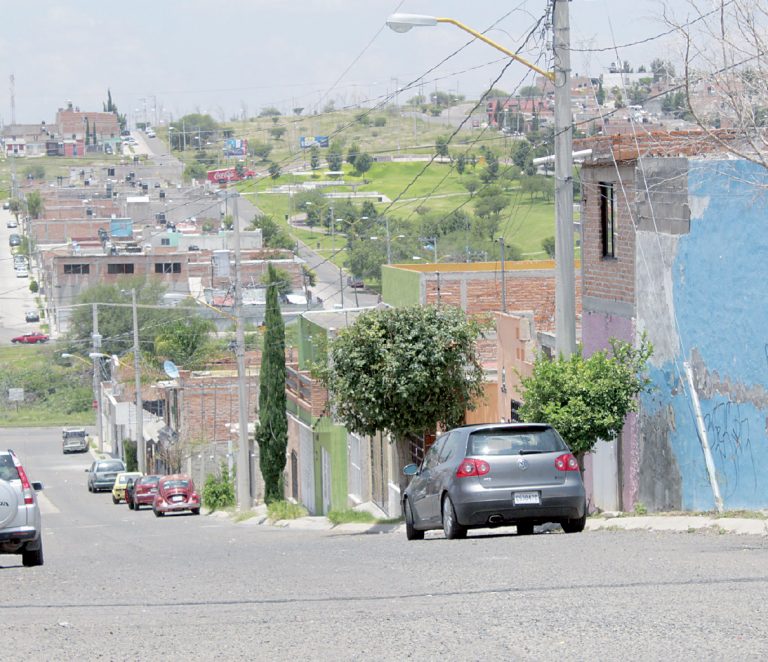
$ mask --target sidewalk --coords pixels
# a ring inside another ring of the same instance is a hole
[[[768,536],[768,519],[741,517],[714,517],[694,514],[637,516],[627,513],[605,513],[587,519],[585,532],[604,531],[631,531],[636,530],[693,533],[708,533]],[[399,533],[404,535],[405,528],[404,523],[351,523],[335,525],[324,516],[309,516],[290,520],[268,521],[265,507],[257,507],[252,517],[235,523],[245,526],[267,526],[308,531],[329,531],[335,534],[368,534]],[[549,524],[536,528],[536,533],[561,533],[560,525]],[[492,533],[501,531],[512,532],[514,527],[505,527],[472,530],[474,534]],[[223,512],[213,512],[208,515],[230,519],[230,514]],[[431,533],[437,537],[442,536],[442,531],[436,531]]]

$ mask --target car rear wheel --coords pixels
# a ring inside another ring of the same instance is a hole
[[[113,504],[117,504],[121,501],[113,495],[112,496],[112,500]]]
[[[578,533],[583,531],[585,527],[586,519],[586,512],[581,518],[576,519],[572,519],[566,520],[561,522],[561,526],[564,532],[569,534],[572,533]]]
[[[443,499],[442,508],[442,517],[444,534],[447,539],[454,539],[465,538],[467,533],[467,529],[458,523],[453,505],[449,496],[445,495]]]
[[[164,513],[161,512],[153,508],[153,511],[156,517],[160,517],[164,516]]]
[[[25,549],[22,553],[22,563],[24,567],[42,566],[44,562],[43,554],[42,541],[38,550],[31,550]]]
[[[193,508],[195,509],[191,509],[192,514],[195,515],[199,515],[200,513],[200,508]]]
[[[407,540],[424,540],[425,531],[416,530],[414,526],[414,521],[412,509],[409,500],[405,499],[405,513],[406,535]]]
[[[134,504],[132,500],[130,501],[126,501],[127,505],[130,510],[134,510]]]
[[[136,501],[134,501],[133,504],[133,510],[138,511],[141,509],[141,504],[140,504]]]
[[[531,523],[524,522],[516,524],[517,531],[517,535],[532,535],[534,531],[534,525]]]

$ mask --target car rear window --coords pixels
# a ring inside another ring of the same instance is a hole
[[[563,451],[568,449],[563,441],[553,428],[519,428],[513,429],[482,430],[470,434],[469,445],[469,454],[473,456],[480,455],[489,455],[494,456]]]
[[[18,472],[11,456],[9,455],[0,455],[0,479],[8,481],[13,480],[18,480],[19,476]]]
[[[97,471],[101,472],[110,471],[124,471],[124,465],[119,461],[114,461],[112,462],[106,462],[100,463],[97,467]]]
[[[189,486],[189,480],[171,480],[164,483],[165,488],[185,488]]]
[[[150,485],[156,484],[159,482],[160,476],[158,475],[149,475],[151,476],[146,476],[141,479],[141,483],[144,484],[152,484]]]

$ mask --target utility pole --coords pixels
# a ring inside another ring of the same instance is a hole
[[[506,289],[505,266],[505,246],[504,237],[499,237],[500,251],[501,273],[501,297],[502,313],[507,313],[506,300]]]
[[[391,243],[390,234],[389,219],[387,215],[385,215],[386,239],[387,265],[391,264]]]
[[[344,307],[344,290],[343,275],[343,271],[342,267],[339,267],[340,288],[341,300],[341,305],[343,309]]]
[[[136,442],[138,466],[138,470],[142,473],[146,473],[147,469],[146,462],[146,447],[143,432],[143,406],[141,390],[140,353],[136,288],[131,288],[133,328],[135,385],[136,395]]]
[[[235,299],[236,331],[236,357],[238,380],[238,439],[237,474],[237,496],[238,510],[242,512],[249,511],[252,505],[251,484],[251,467],[248,422],[248,401],[246,383],[245,352],[245,342],[243,312],[240,237],[240,230],[238,210],[238,191],[226,194],[233,197],[233,229],[235,260],[235,281],[234,285]]]
[[[573,183],[572,124],[570,78],[570,49],[569,0],[554,0],[553,20],[554,34],[553,40],[555,105],[555,211],[556,215],[555,258],[556,267],[555,300],[556,352],[568,359],[576,350],[575,319],[575,281],[573,211]]]
[[[95,355],[100,352],[102,336],[98,333],[98,304],[92,303],[92,350],[94,354],[93,359],[93,379],[94,401],[96,405],[98,444],[98,449],[99,453],[103,453],[103,427],[100,382],[99,370],[101,357]]]

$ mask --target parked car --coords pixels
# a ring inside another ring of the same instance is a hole
[[[25,314],[25,321],[30,323],[39,322],[39,315],[38,311],[34,310],[28,310]]]
[[[143,474],[140,472],[121,472],[116,475],[112,490],[112,500],[115,505],[126,499],[126,486],[128,482],[140,478]]]
[[[40,482],[30,482],[22,465],[12,450],[0,451],[0,554],[21,554],[23,566],[43,566],[43,553],[40,510],[35,492],[44,489]]]
[[[12,228],[10,229],[16,228],[18,227],[18,223],[16,219],[12,218],[7,221],[6,226],[8,228]]]
[[[9,235],[9,246],[12,247],[19,246],[21,243],[21,237],[17,234],[13,233]]]
[[[126,488],[125,500],[129,508],[133,510],[140,510],[143,505],[152,505],[158,490],[158,483],[161,477],[158,475],[147,475],[128,482]]]
[[[406,522],[406,535],[409,540],[422,539],[426,530],[443,528],[446,538],[463,538],[470,528],[515,525],[519,535],[530,535],[535,525],[558,522],[567,534],[583,531],[586,518],[586,497],[578,463],[554,428],[545,424],[486,424],[460,427],[445,433],[431,446],[420,465],[410,464],[404,468],[404,473],[413,477],[403,496],[402,504]]]
[[[49,335],[39,332],[31,332],[12,338],[11,341],[12,343],[29,344],[44,343],[49,340]]]
[[[26,255],[13,255],[14,268],[23,267],[28,267],[28,261]]]
[[[3,203],[3,209],[8,210],[10,209],[10,202],[9,200],[5,200]]]
[[[347,279],[347,286],[351,288],[356,289],[364,288],[364,280],[361,278],[353,276],[349,276]]]
[[[159,481],[156,494],[153,501],[153,511],[156,517],[160,517],[169,512],[190,511],[195,515],[199,515],[201,504],[200,497],[196,491],[191,477],[185,474],[177,474],[162,477]]]
[[[156,134],[154,130],[149,128],[147,129],[146,130],[146,134],[148,138],[155,138],[156,136]]]
[[[86,430],[83,428],[64,428],[62,431],[62,452],[65,454],[72,452],[86,452],[88,449],[88,442]]]
[[[29,277],[29,273],[27,268],[25,267],[17,267],[15,270],[15,274],[17,278],[25,278]]]
[[[92,463],[89,469],[84,470],[88,473],[87,484],[89,492],[96,492],[110,490],[113,488],[117,474],[126,471],[126,467],[122,460],[118,459],[110,459],[106,460],[97,460]]]

